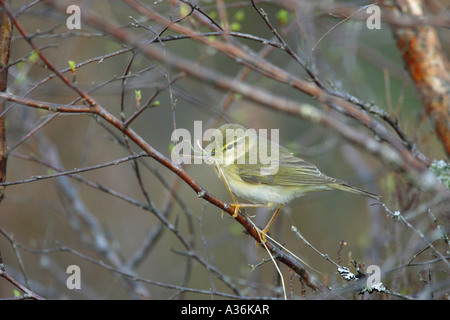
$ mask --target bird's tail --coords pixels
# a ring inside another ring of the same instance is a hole
[[[352,186],[346,183],[343,183],[339,184],[333,185],[333,188],[352,193],[357,194],[371,198],[376,200],[380,200],[381,198],[381,196],[377,194],[372,193],[364,190],[357,187]]]

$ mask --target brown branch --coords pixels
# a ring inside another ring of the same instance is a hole
[[[6,9],[5,4],[1,3],[0,6],[0,92],[6,92],[7,86],[8,66],[10,51],[10,47],[12,32],[12,23],[5,9]],[[4,182],[6,180],[7,158],[8,154],[6,142],[6,131],[5,124],[6,116],[2,116],[0,119],[0,182]],[[0,114],[4,113],[6,100],[2,99],[0,101]],[[0,186],[0,203],[4,196],[4,188]]]
[[[3,278],[19,289],[25,293],[16,299],[27,299],[44,300],[44,298],[35,293],[31,290],[29,289],[18,281],[6,271],[5,266],[4,267],[2,256],[0,250],[0,277]],[[3,229],[0,228],[0,234],[4,235],[8,241],[12,244],[14,243],[12,237],[5,233]]]
[[[436,31],[433,26],[427,25],[420,25],[415,27],[405,28],[393,26],[393,31],[396,38],[398,48],[402,54],[406,67],[418,91],[427,114],[435,125],[436,133],[442,144],[448,156],[450,156],[450,63],[444,52]],[[397,6],[388,7],[392,11],[399,16],[404,16],[421,17],[425,15],[426,8],[422,0],[397,0]]]
[[[22,97],[5,93],[0,91],[0,98],[6,100],[10,101],[31,107],[50,111],[54,112],[71,113],[93,113],[93,110],[88,106],[71,106],[59,104],[55,104],[36,100]]]
[[[0,276],[12,284],[16,287],[26,293],[24,295],[20,297],[23,299],[46,300],[45,299],[27,288],[19,282],[12,276],[9,274],[4,270],[0,270]]]

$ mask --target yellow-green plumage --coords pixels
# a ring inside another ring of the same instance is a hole
[[[259,163],[251,164],[250,159],[255,159],[256,155],[271,149],[273,142],[266,139],[266,143],[263,147],[256,138],[247,135],[244,147],[234,152],[227,152],[227,150],[237,149],[237,143],[242,142],[239,133],[232,141],[227,141],[227,130],[247,130],[243,127],[235,124],[224,124],[218,130],[224,139],[221,144],[216,140],[204,150],[214,150],[206,156],[207,163],[212,164],[220,176],[230,188],[233,193],[254,203],[263,204],[270,206],[277,206],[285,204],[295,198],[309,192],[337,189],[361,195],[375,199],[381,199],[378,195],[371,193],[350,185],[344,181],[329,177],[320,172],[316,166],[292,155],[287,149],[275,144],[278,149],[278,157],[277,161],[278,169],[274,174],[261,175],[261,169],[269,166]],[[260,150],[261,146],[267,150]]]

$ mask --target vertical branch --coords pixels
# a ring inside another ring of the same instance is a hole
[[[10,47],[12,31],[12,23],[5,9],[6,4],[2,3],[0,6],[0,73],[0,91],[5,92],[7,88],[8,66],[10,51]],[[7,152],[6,138],[5,121],[6,115],[3,115],[0,119],[0,182],[4,182],[6,178]],[[2,114],[5,109],[6,101],[2,99],[0,102],[0,114]],[[0,202],[4,196],[4,187],[0,187]]]
[[[436,133],[449,157],[450,154],[450,63],[444,53],[436,31],[433,26],[424,24],[413,27],[394,27],[394,34],[396,38],[398,48],[402,54],[406,67],[419,93],[426,112],[434,124]],[[422,0],[396,0],[397,6],[393,7],[388,7],[398,15],[409,15],[421,17],[425,15],[425,7]]]

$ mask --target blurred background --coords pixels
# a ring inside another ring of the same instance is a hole
[[[130,161],[77,174],[8,186],[0,206],[0,251],[5,268],[17,280],[42,297],[54,299],[209,299],[216,299],[238,297],[282,297],[279,275],[266,251],[255,243],[231,217],[201,198],[172,172],[151,158],[139,158],[139,176]],[[152,45],[233,79],[246,70],[239,62],[192,38],[166,40],[177,35],[156,21],[148,19],[123,1],[86,1],[71,1],[81,8],[81,30],[69,30],[65,24],[69,15],[43,3],[12,1],[10,9],[34,43],[59,71],[69,67],[70,60],[78,66],[64,75],[91,96],[105,109],[120,119],[122,113],[126,120],[156,94],[150,105],[129,126],[152,147],[170,159],[172,145],[171,134],[175,128],[194,129],[194,121],[201,121],[204,129],[230,122],[257,129],[279,129],[281,143],[299,157],[313,163],[324,173],[380,195],[384,203],[393,210],[418,213],[410,222],[448,257],[448,244],[443,241],[449,225],[448,201],[433,202],[433,195],[423,192],[393,168],[344,139],[332,129],[256,104],[242,95],[228,92],[170,68],[85,22],[83,15],[88,12],[115,24],[147,41],[159,37]],[[447,159],[407,72],[388,24],[382,23],[380,29],[369,30],[364,19],[344,19],[339,13],[342,4],[357,11],[363,3],[359,1],[257,1],[258,7],[263,7],[274,27],[301,58],[309,64],[324,83],[385,111],[394,118],[419,151],[431,159]],[[437,256],[416,232],[391,217],[382,206],[370,199],[337,191],[314,193],[292,201],[280,214],[271,229],[271,236],[308,265],[307,270],[321,282],[334,288],[347,286],[333,265],[308,246],[290,229],[293,225],[318,250],[354,272],[353,259],[361,266],[378,265],[385,274],[382,279],[384,285],[399,293],[425,299],[449,297],[446,262],[399,268],[413,259],[427,261]],[[8,155],[7,182],[108,163],[142,151],[113,126],[89,114],[56,113],[17,104],[6,114]],[[260,39],[278,41],[248,1],[196,1],[197,5],[212,19],[236,32],[258,38],[233,37],[234,43],[264,56],[271,63],[301,78],[308,78],[304,69],[282,49],[272,48]],[[7,91],[21,97],[61,104],[84,104],[75,92],[52,74],[14,27]],[[243,81],[280,96],[322,109],[362,132],[370,132],[356,121],[323,106],[313,97],[251,70]],[[183,166],[189,175],[209,192],[231,203],[228,192],[213,170],[204,163]],[[153,1],[140,1],[165,18],[175,21],[190,13],[190,7],[180,1]],[[287,267],[279,264],[289,298],[327,298],[311,291]],[[177,22],[200,33],[212,32],[205,15],[197,12]],[[81,271],[81,290],[69,290],[66,285],[68,265],[78,265]],[[265,226],[272,213],[271,209],[246,209],[257,226]],[[0,298],[15,296],[20,289],[0,278]],[[351,291],[337,294],[350,299],[382,299],[396,297],[387,295],[361,295]],[[443,47],[449,49],[449,29],[437,28]],[[151,204],[180,235],[175,233],[147,206]],[[131,281],[127,273],[148,281]],[[189,253],[180,237],[193,247]],[[205,264],[193,257],[193,251]]]

